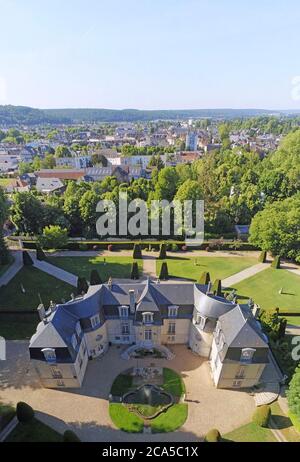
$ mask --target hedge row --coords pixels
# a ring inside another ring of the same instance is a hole
[[[110,244],[114,250],[133,250],[134,246],[136,243],[132,241],[79,241],[75,242],[70,241],[62,250],[71,250],[75,251],[79,250],[83,251],[94,250],[106,250]],[[139,243],[142,250],[146,250],[150,247],[156,251],[160,251],[161,242],[159,241],[154,242],[150,241],[141,241]],[[239,242],[234,250],[257,250],[256,247],[246,242]],[[195,246],[187,246],[187,250],[205,250],[214,243],[206,241],[203,244]],[[185,244],[183,241],[165,241],[168,251],[170,246],[177,245],[180,251]],[[23,241],[23,245],[25,249],[36,249],[36,245],[35,241]],[[222,250],[232,250],[232,242],[225,242],[217,247]],[[210,250],[214,250],[212,247]]]

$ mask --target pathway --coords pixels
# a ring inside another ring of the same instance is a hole
[[[143,278],[148,278],[148,277],[152,279],[157,279],[156,270],[156,257],[154,256],[143,256]]]
[[[58,279],[75,287],[77,287],[77,283],[78,277],[75,275],[64,270],[49,263],[45,261],[41,261],[36,258],[36,253],[34,252],[29,252],[34,264],[34,267]]]
[[[222,287],[224,288],[233,287],[237,284],[245,279],[249,278],[270,267],[270,264],[266,263],[259,263],[257,264],[252,266],[235,274],[234,275],[227,278],[222,281]]]
[[[16,250],[11,252],[12,255],[14,259],[14,261],[9,267],[5,273],[1,276],[0,277],[0,287],[4,285],[7,285],[16,275],[21,269],[23,266],[23,262],[22,251],[20,250]]]

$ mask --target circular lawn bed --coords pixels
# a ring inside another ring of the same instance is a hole
[[[111,394],[114,401],[110,403],[109,410],[111,419],[116,427],[125,432],[138,433],[143,432],[144,426],[151,427],[152,433],[162,433],[174,431],[178,429],[185,423],[188,413],[188,407],[186,403],[182,403],[181,401],[185,393],[185,387],[182,379],[178,373],[168,368],[163,368],[163,382],[160,387],[162,391],[172,395],[174,403],[165,410],[160,413],[160,406],[157,404],[157,416],[150,418],[147,414],[147,405],[143,404],[143,410],[144,418],[136,409],[141,410],[138,402],[135,410],[134,406],[129,406],[122,402],[118,402],[127,394],[136,391],[138,387],[133,385],[133,378],[129,371],[119,375],[115,380],[111,389]],[[156,410],[152,403],[149,407],[149,415],[156,415]]]

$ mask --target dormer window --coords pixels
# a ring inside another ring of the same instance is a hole
[[[100,325],[100,317],[98,313],[97,315],[96,315],[92,317],[91,318],[91,325],[93,329]]]
[[[129,307],[127,306],[120,306],[119,309],[119,316],[122,318],[128,318],[129,314]]]
[[[77,339],[75,334],[73,334],[72,336],[71,343],[72,341],[72,346],[74,349],[75,351],[77,347]]]
[[[197,312],[195,322],[198,327],[202,330],[204,330],[207,319],[206,317],[202,316],[198,313]]]
[[[79,338],[81,334],[82,329],[81,331],[81,326],[79,321],[76,325],[76,333]]]
[[[145,324],[149,324],[153,323],[153,314],[151,313],[146,312],[144,313],[143,314],[143,323]]]
[[[168,317],[171,318],[176,318],[178,314],[178,306],[169,306],[168,309]]]
[[[244,348],[243,350],[242,348],[241,354],[240,361],[243,362],[251,363],[253,358],[253,356],[256,350],[252,348]]]
[[[55,349],[51,348],[46,348],[41,350],[44,356],[46,361],[51,363],[55,363],[56,361],[56,356]]]

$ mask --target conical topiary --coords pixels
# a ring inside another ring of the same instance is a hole
[[[46,256],[44,252],[41,247],[37,247],[36,254],[37,259],[40,261],[44,261],[46,260]]]
[[[280,269],[280,263],[281,265],[280,256],[275,256],[274,259],[271,264],[271,267],[275,269]]]
[[[140,244],[134,244],[133,254],[133,258],[136,259],[142,259],[142,253]]]
[[[90,285],[93,286],[102,284],[102,281],[100,276],[97,270],[95,269],[94,268],[91,272],[90,279]]]
[[[218,296],[222,296],[222,284],[220,279],[216,279],[214,283],[213,282],[212,291],[213,293]]]
[[[207,284],[211,281],[210,277],[210,273],[208,272],[203,272],[200,277],[198,283],[199,281],[199,284],[209,285]]]
[[[30,255],[27,251],[23,251],[23,262],[24,266],[31,266],[33,265],[33,261]]]
[[[167,258],[166,245],[167,244],[162,243],[160,247],[159,259],[164,260]]]
[[[137,262],[133,262],[132,264],[131,275],[131,279],[136,280],[140,279],[139,278],[139,273],[138,264]]]
[[[83,277],[78,277],[77,286],[77,291],[78,295],[81,295],[87,293],[88,291],[89,286],[85,278]]]
[[[165,262],[163,262],[161,266],[159,277],[160,280],[167,280],[169,278],[168,267],[167,263]]]
[[[266,261],[267,253],[265,250],[260,253],[258,261],[262,263],[265,263]]]

